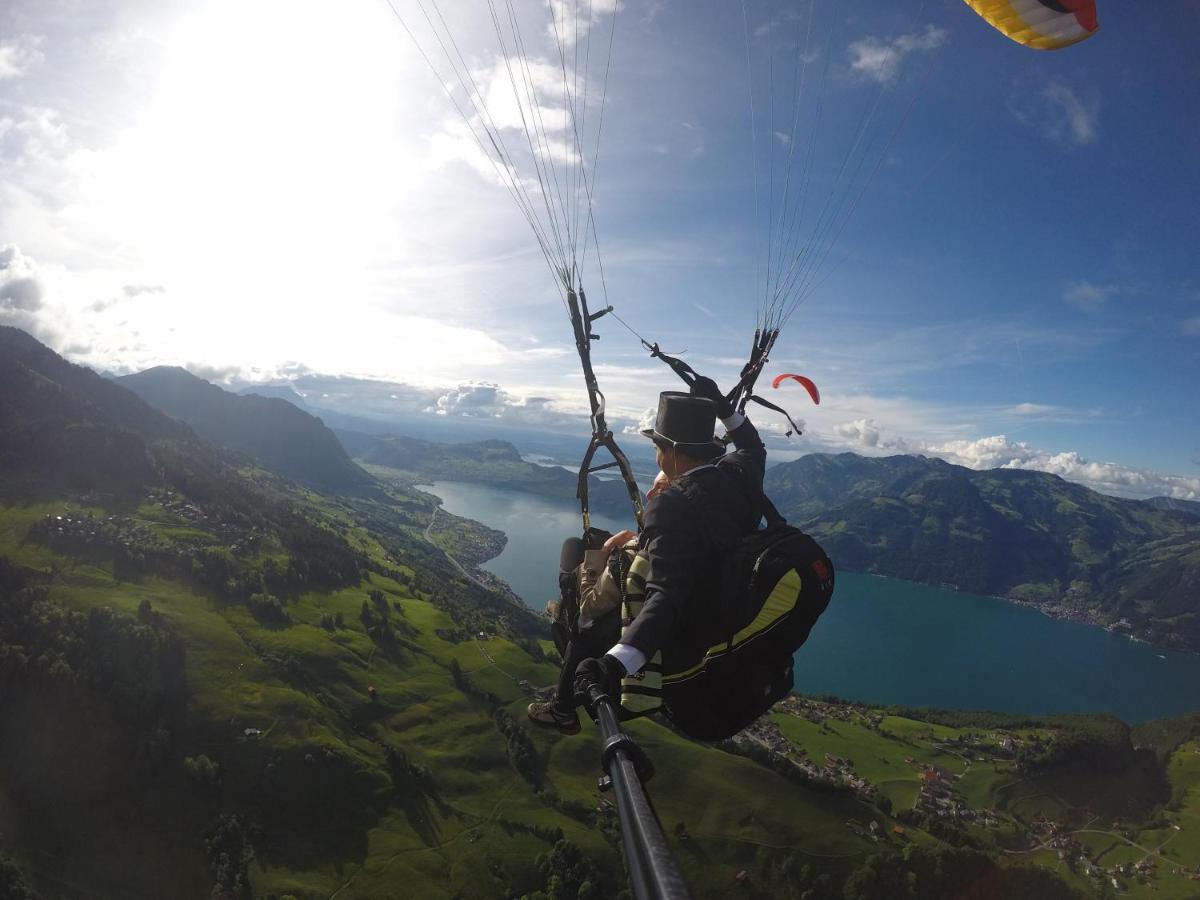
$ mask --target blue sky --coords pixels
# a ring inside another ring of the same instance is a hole
[[[809,85],[797,135],[814,122],[812,198],[866,187],[817,272],[822,282],[790,320],[767,372],[803,371],[822,387],[822,406],[789,395],[806,437],[790,442],[770,418],[776,459],[816,450],[926,453],[976,467],[1007,465],[1044,469],[1113,493],[1200,497],[1200,273],[1196,259],[1200,145],[1200,10],[1191,2],[1098,3],[1102,30],[1091,40],[1055,53],[1028,51],[993,31],[959,0],[818,2],[806,45],[809,4],[747,0],[745,7],[713,0],[618,3],[594,206],[608,298],[631,326],[725,383],[734,378],[754,325],[766,213],[782,201],[782,161],[810,145],[789,135],[791,68],[801,53]],[[78,362],[121,372],[167,362],[228,382],[341,377],[340,408],[452,417],[577,432],[585,402],[561,304],[530,232],[385,3],[234,3],[224,0],[76,4],[19,0],[0,10],[0,323],[23,326]],[[631,429],[673,379],[609,318],[594,352],[616,427]],[[443,4],[480,82],[504,85],[484,2]],[[862,181],[835,178],[862,111],[879,99],[866,139]],[[531,57],[554,62],[541,3],[523,7]],[[614,0],[597,0],[590,46],[605,49]],[[402,18],[420,24],[414,0],[395,1]],[[601,292],[594,264],[585,277],[594,306]]]

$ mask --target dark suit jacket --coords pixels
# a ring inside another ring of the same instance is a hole
[[[725,455],[712,464],[688,472],[648,503],[638,548],[650,558],[644,607],[622,638],[622,643],[635,647],[650,659],[657,650],[664,649],[664,665],[670,668],[671,647],[709,648],[715,615],[719,613],[723,551],[740,537],[756,528],[762,515],[761,502],[766,450],[754,426],[747,420],[730,434],[737,451]]]

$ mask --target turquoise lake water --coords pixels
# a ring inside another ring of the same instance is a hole
[[[1177,653],[1121,638],[1097,627],[1050,619],[1032,610],[999,600],[872,576],[840,572],[833,601],[796,657],[796,687],[799,691],[881,703],[934,707],[988,709],[1025,713],[1110,712],[1130,723],[1200,709],[1200,655]],[[540,611],[556,593],[559,551],[563,538],[580,533],[579,512],[574,503],[463,483],[441,482],[427,489],[441,498],[446,509],[505,532],[509,540],[502,554],[483,566],[505,580],[532,607]],[[632,524],[597,514],[593,523],[613,531]]]

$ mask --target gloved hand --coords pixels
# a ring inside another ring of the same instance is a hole
[[[589,701],[588,693],[592,684],[596,685],[608,696],[616,702],[620,700],[621,679],[626,675],[626,670],[619,660],[608,653],[599,659],[589,658],[582,661],[577,668],[574,683],[576,705],[587,705]]]
[[[692,395],[712,399],[717,406],[718,417],[722,419],[727,418],[734,412],[733,405],[724,396],[717,385],[712,379],[702,376],[697,376],[691,387]]]

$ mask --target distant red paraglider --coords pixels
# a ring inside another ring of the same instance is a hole
[[[804,376],[797,374],[785,373],[775,377],[772,382],[772,387],[778,389],[780,385],[784,380],[789,379],[795,380],[805,388],[816,406],[820,404],[820,396],[818,388],[812,380]]]

